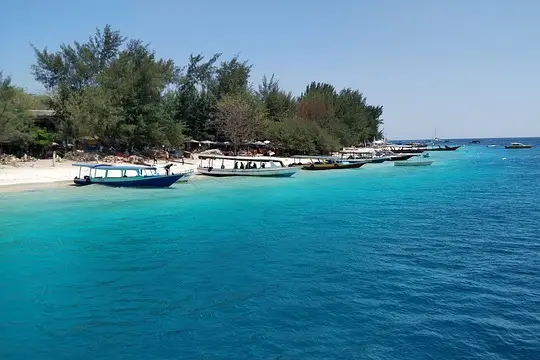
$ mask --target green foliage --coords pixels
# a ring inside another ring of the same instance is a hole
[[[313,154],[330,152],[339,148],[339,141],[317,124],[311,121],[297,117],[293,117],[279,122],[271,122],[268,127],[267,137],[271,142],[285,153],[289,155],[300,154]]]
[[[1,77],[0,110],[0,141],[42,144],[51,140],[53,135],[38,132],[33,126],[28,109],[55,109],[57,135],[55,139],[70,142],[87,137],[97,138],[105,145],[124,150],[139,150],[164,145],[174,147],[182,145],[185,136],[199,140],[227,140],[237,145],[253,140],[270,139],[278,152],[311,154],[322,153],[381,137],[382,106],[369,105],[361,91],[347,88],[338,92],[332,84],[312,82],[298,98],[281,89],[275,76],[263,78],[257,92],[253,91],[250,82],[252,65],[236,56],[229,60],[221,60],[220,52],[207,59],[202,54],[190,55],[187,65],[180,70],[173,61],[159,58],[139,39],[127,39],[108,25],[85,41],[59,45],[59,50],[54,52],[34,47],[36,62],[32,67],[33,76],[51,93],[50,97],[30,95],[10,85],[10,81]]]
[[[41,128],[37,127],[33,127],[31,131],[32,141],[32,145],[34,145],[43,148],[50,146],[54,140],[54,134],[49,133],[46,129]]]
[[[215,64],[219,58],[221,54],[216,54],[206,62],[203,62],[204,58],[202,55],[190,55],[189,62],[185,75],[180,78],[176,93],[176,107],[174,111],[174,118],[176,122],[184,124],[186,128],[187,135],[193,139],[204,139],[209,137],[209,133],[212,126],[213,113],[217,102],[217,98],[215,92],[216,88],[216,68]]]
[[[247,63],[247,61],[239,61],[238,56],[236,56],[231,60],[222,62],[219,68],[216,69],[216,94],[217,99],[220,99],[228,94],[245,93],[249,91],[249,79],[252,66]]]
[[[32,117],[29,111],[30,99],[21,88],[14,87],[11,83],[11,78],[2,76],[4,75],[0,71],[0,143],[15,143],[23,146],[31,141],[31,135]]]
[[[297,108],[296,100],[290,92],[286,93],[279,88],[279,82],[275,80],[273,74],[269,80],[265,75],[262,80],[262,83],[259,87],[258,95],[264,103],[266,107],[269,120],[274,121],[281,121],[292,117],[295,115]]]
[[[128,40],[122,37],[118,31],[112,31],[109,25],[103,31],[99,31],[85,43],[76,42],[72,45],[61,45],[60,51],[51,54],[45,49],[41,51],[35,48],[37,63],[33,67],[34,77],[57,95],[51,101],[61,120],[59,127],[61,139],[68,141],[84,137],[92,137],[100,139],[105,145],[123,149],[142,149],[158,145],[179,146],[183,143],[183,126],[175,120],[175,111],[174,100],[164,98],[163,93],[172,84],[178,81],[179,72],[172,60],[157,59],[153,51],[140,40]]]

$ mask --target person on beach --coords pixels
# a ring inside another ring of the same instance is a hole
[[[153,164],[156,165],[157,163],[157,158],[155,153],[154,152],[153,160]]]

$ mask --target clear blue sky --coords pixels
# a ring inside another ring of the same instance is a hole
[[[540,136],[540,46],[540,2],[529,0],[504,1],[496,0],[334,0],[213,1],[135,0],[99,0],[80,2],[61,0],[9,0],[1,5],[0,40],[0,69],[18,85],[35,92],[44,90],[29,73],[34,56],[29,43],[56,51],[60,43],[86,39],[95,29],[109,23],[125,36],[139,38],[149,43],[159,56],[173,59],[177,64],[184,65],[190,53],[212,54],[221,51],[227,59],[237,53],[253,64],[252,81],[256,86],[263,75],[275,73],[283,87],[298,95],[310,81],[329,82],[339,89],[345,87],[359,88],[371,103],[384,105],[385,132],[389,138],[431,138],[435,128],[440,138],[471,137]]]

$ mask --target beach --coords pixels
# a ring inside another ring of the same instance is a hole
[[[44,159],[40,160],[25,162],[19,162],[14,165],[0,165],[0,193],[38,190],[55,188],[72,185],[72,179],[79,174],[79,168],[72,165],[77,162],[63,160],[55,162],[54,167],[51,159]],[[199,159],[190,159],[185,161],[184,166],[179,162],[173,162],[171,169],[172,173],[177,173],[191,170],[195,170],[200,163]],[[164,173],[163,166],[170,163],[160,160],[157,164],[159,173]],[[282,161],[286,165],[293,163],[293,158],[274,158]],[[225,160],[223,165],[231,169],[235,163],[231,160]],[[192,176],[189,181],[204,179],[204,176]]]

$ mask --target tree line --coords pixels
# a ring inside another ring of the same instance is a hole
[[[158,58],[148,45],[138,39],[129,39],[107,25],[85,41],[61,45],[58,51],[34,48],[36,60],[31,69],[33,75],[47,90],[48,96],[34,96],[13,85],[8,77],[0,76],[0,143],[8,143],[25,149],[53,139],[60,143],[72,143],[77,139],[92,137],[99,140],[103,145],[122,151],[137,151],[163,145],[173,148],[181,147],[186,139],[228,141],[236,147],[257,139],[270,140],[275,148],[282,153],[319,153],[372,140],[381,136],[383,106],[371,105],[359,90],[348,88],[338,91],[328,83],[311,82],[298,97],[284,90],[274,76],[264,77],[256,88],[250,84],[252,65],[236,56],[224,61],[219,53],[207,58],[202,55],[190,55],[186,66],[179,66],[173,60]],[[44,106],[55,111],[54,128],[46,131],[36,127],[28,110]]]

